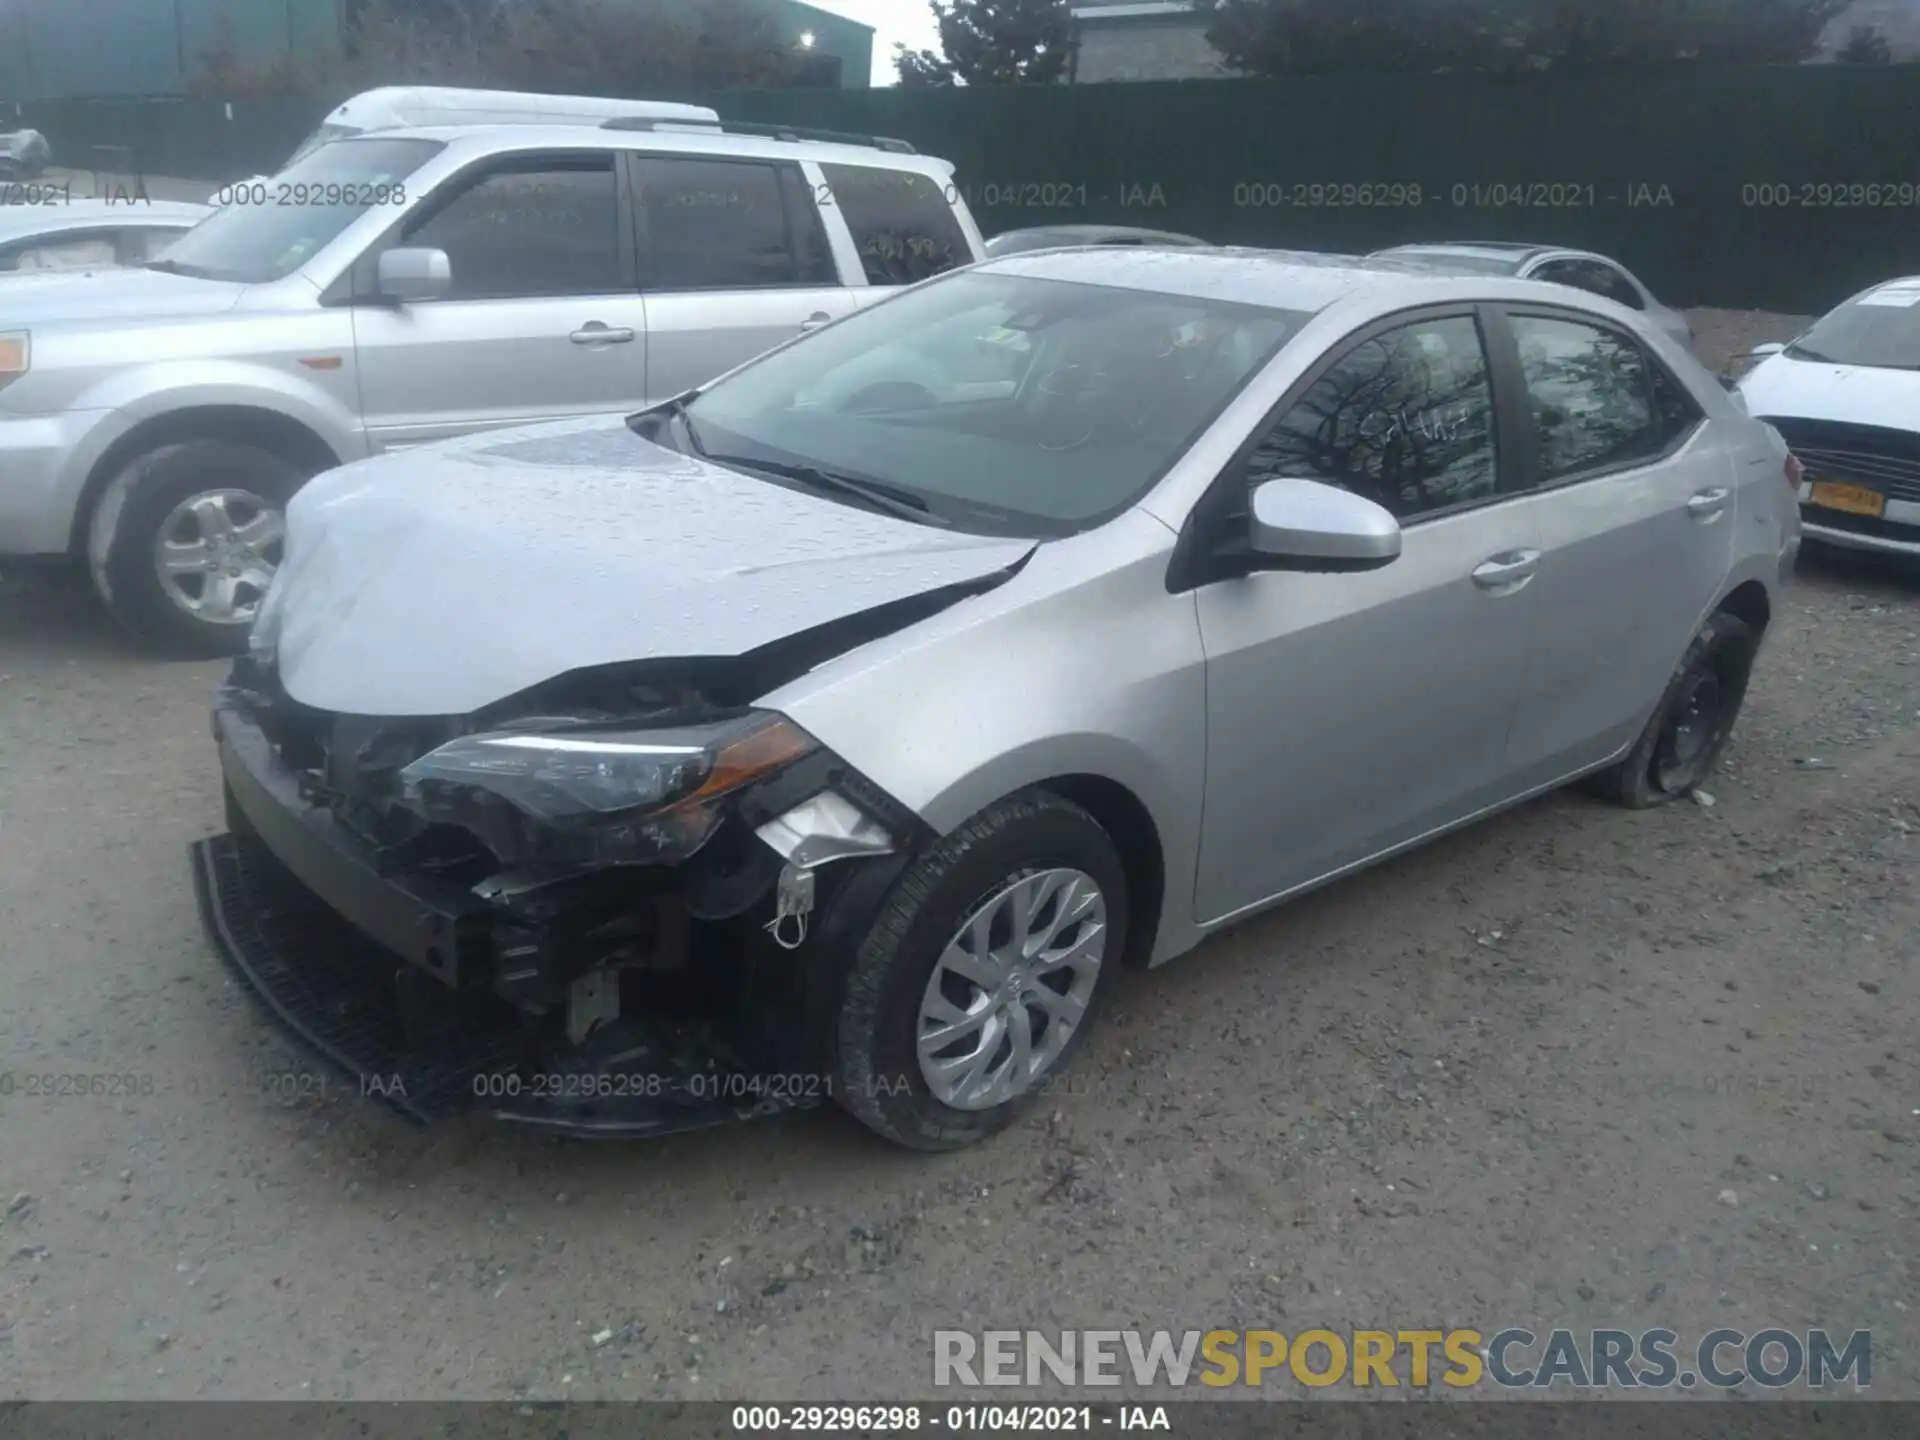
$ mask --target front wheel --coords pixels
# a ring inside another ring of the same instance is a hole
[[[1756,632],[1738,617],[1723,612],[1713,615],[1692,642],[1636,745],[1621,762],[1591,779],[1593,791],[1628,808],[1645,809],[1688,795],[1698,788],[1715,768],[1729,740],[1745,694],[1758,643]]]
[[[906,1147],[931,1151],[957,1149],[1004,1129],[1064,1071],[1083,1040],[1125,949],[1128,919],[1124,866],[1110,836],[1084,809],[1046,791],[1029,791],[998,803],[941,841],[897,881],[856,953],[839,1010],[835,1039],[836,1093],[844,1106],[876,1132]]]
[[[243,652],[254,616],[283,554],[284,508],[306,477],[288,461],[255,446],[221,440],[195,440],[159,448],[133,462],[110,484],[91,520],[88,554],[96,591],[115,619],[138,639],[167,653],[211,657]]]

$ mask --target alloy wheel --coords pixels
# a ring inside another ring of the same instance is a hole
[[[250,624],[283,555],[284,519],[279,509],[259,495],[240,489],[219,489],[193,495],[169,512],[154,541],[154,564],[162,590],[176,606],[203,622],[224,625]]]
[[[1057,1062],[1083,1019],[1107,952],[1107,902],[1097,883],[1081,870],[1057,868],[1021,874],[982,902],[965,918],[940,955],[924,991],[918,1018],[917,1050],[922,1078],[938,1101],[959,1110],[988,1110],[1027,1092]]]

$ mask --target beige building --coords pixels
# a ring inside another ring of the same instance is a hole
[[[1229,73],[1204,35],[1209,23],[1188,0],[1138,0],[1134,3],[1085,3],[1072,6],[1077,51],[1071,76],[1076,83],[1218,77]]]

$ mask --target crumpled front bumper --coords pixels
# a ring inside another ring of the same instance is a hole
[[[778,1085],[731,1053],[725,1041],[696,1021],[627,1017],[615,1069],[556,1047],[551,1034],[482,985],[461,982],[491,959],[497,917],[469,891],[383,874],[376,857],[325,810],[302,797],[299,779],[244,711],[225,704],[215,710],[214,727],[226,788],[230,832],[193,844],[193,871],[203,921],[218,952],[244,984],[297,1039],[373,1098],[417,1124],[472,1112],[584,1136],[635,1136],[698,1128],[817,1104],[828,1088],[787,1076]]]

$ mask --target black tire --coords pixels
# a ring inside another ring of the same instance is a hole
[[[1037,1096],[1034,1089],[989,1109],[969,1110],[949,1106],[932,1094],[921,1072],[916,1046],[921,999],[944,947],[976,907],[1025,874],[1056,867],[1077,869],[1093,879],[1107,901],[1107,943],[1085,1011],[1058,1058],[1041,1078],[1049,1083],[1067,1069],[1093,1023],[1126,949],[1128,922],[1124,864],[1110,836],[1084,809],[1046,791],[1018,793],[979,814],[920,857],[891,888],[857,950],[842,993],[832,1048],[836,1096],[844,1107],[875,1132],[903,1146],[924,1151],[954,1151],[1010,1126]]]
[[[243,492],[281,511],[307,477],[297,466],[265,449],[237,442],[207,439],[163,446],[136,459],[111,482],[95,510],[89,528],[88,556],[96,592],[118,623],[142,643],[163,653],[186,657],[213,657],[243,653],[251,622],[216,623],[193,614],[169,597],[155,566],[154,553],[161,529],[179,506],[199,494],[224,491]],[[245,591],[258,601],[251,585]]]
[[[1589,788],[1603,798],[1632,809],[1650,808],[1692,794],[1713,771],[1730,737],[1744,698],[1759,640],[1755,630],[1739,618],[1721,611],[1710,618],[1693,640],[1641,736],[1624,760],[1590,778]],[[1710,703],[1711,715],[1699,714],[1702,702]]]

